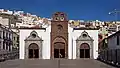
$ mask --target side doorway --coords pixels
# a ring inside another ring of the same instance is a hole
[[[86,43],[84,43],[80,45],[80,58],[90,58],[90,48],[88,44]]]
[[[28,57],[31,58],[39,58],[39,48],[37,44],[33,43],[29,45],[28,53]]]

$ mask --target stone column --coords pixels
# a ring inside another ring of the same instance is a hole
[[[3,38],[1,41],[1,49],[3,49]]]
[[[80,44],[78,40],[76,43],[76,59],[79,59],[80,57],[80,48],[79,44]]]
[[[5,43],[4,47],[5,45],[5,51],[6,49],[6,41]]]
[[[3,49],[3,31],[1,31],[1,48],[0,49]]]
[[[10,45],[11,49],[10,47],[11,51],[14,44],[13,43],[12,36],[12,32],[10,32],[10,37],[12,45],[11,43]]]
[[[40,41],[39,46],[39,59],[42,59],[42,41]]]
[[[29,48],[29,44],[26,40],[25,43],[25,45],[24,50],[25,48],[24,55],[24,59],[29,59],[28,56],[29,58],[28,51],[29,53],[28,49],[29,51],[28,46]]]
[[[10,49],[12,52],[12,45],[10,43]]]
[[[24,56],[25,58],[23,59],[28,59],[29,56],[28,51],[30,49],[26,48],[25,47],[25,52]]]
[[[8,50],[8,40],[6,43],[6,50]]]
[[[92,48],[91,53],[91,57],[93,60],[94,56],[94,50],[93,52],[94,48],[93,41],[91,41],[91,50]]]
[[[9,42],[7,42],[7,47],[8,49],[7,50],[9,51]]]

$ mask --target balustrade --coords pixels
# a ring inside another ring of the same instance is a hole
[[[6,52],[8,51],[4,52],[1,52],[0,50],[0,61],[9,60],[18,59],[19,54],[19,50],[16,50],[12,51]]]

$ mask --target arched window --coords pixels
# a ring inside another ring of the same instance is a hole
[[[58,29],[62,29],[63,27],[63,26],[59,24],[58,26],[57,24]]]

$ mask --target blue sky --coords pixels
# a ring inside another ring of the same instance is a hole
[[[51,15],[55,12],[59,11],[67,13],[69,19],[79,20],[83,19],[81,20],[102,20],[106,21],[115,20],[115,18],[114,14],[110,15],[108,14],[109,12],[114,10],[115,9],[120,10],[120,0],[0,0],[0,8],[2,8],[12,10],[22,10],[26,12],[31,12],[29,13],[35,14],[42,17],[51,17]],[[118,19],[120,20],[120,15],[119,13]]]

